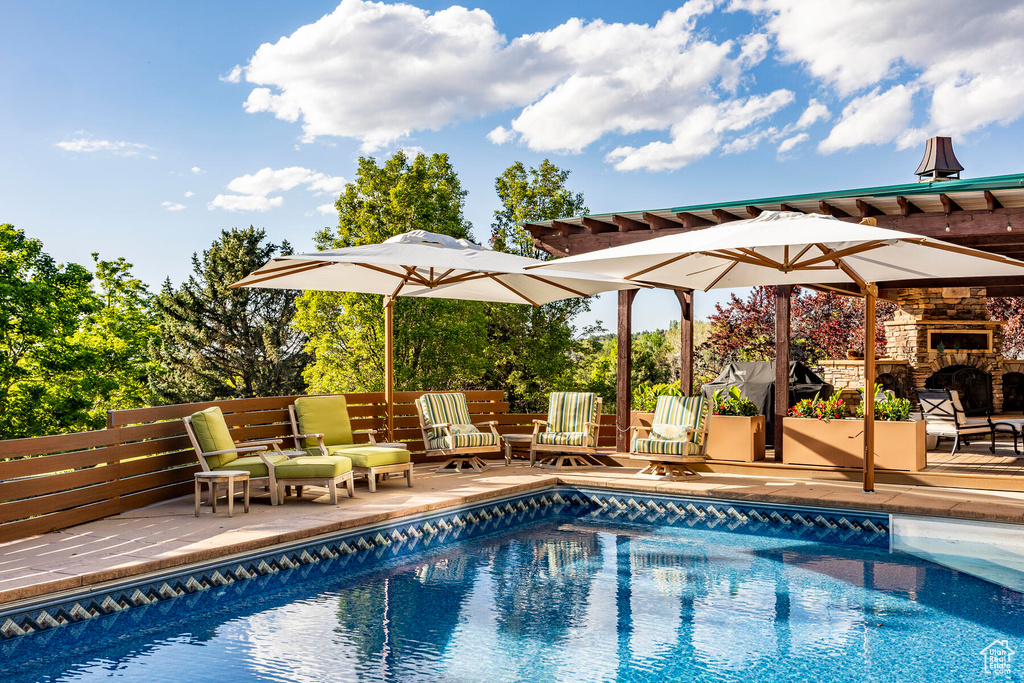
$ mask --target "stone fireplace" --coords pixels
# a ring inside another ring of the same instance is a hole
[[[958,390],[968,414],[1024,409],[1024,362],[1004,361],[1002,355],[1004,321],[989,321],[985,287],[956,287],[952,288],[907,289],[897,290],[898,310],[893,320],[885,323],[887,342],[885,357],[876,361],[876,382],[913,401],[915,388],[944,388]],[[826,361],[822,366],[824,378],[840,389],[852,390],[864,385],[863,361]],[[1004,375],[1009,392],[1008,403],[1004,409]]]

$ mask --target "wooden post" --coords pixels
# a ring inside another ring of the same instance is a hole
[[[775,460],[781,463],[783,452],[783,420],[789,411],[790,337],[790,318],[792,285],[777,285],[775,293],[776,305],[775,355],[776,361],[774,411],[774,426],[773,431]]]
[[[865,333],[864,354],[865,381],[864,404],[864,449],[863,472],[863,488],[865,492],[874,492],[874,455],[875,433],[874,407],[875,401],[875,301],[878,291],[876,285],[869,283],[864,291],[865,297]]]
[[[631,351],[632,347],[631,324],[631,307],[638,290],[619,290],[618,295],[617,364],[616,395],[616,451],[626,454],[629,450],[629,434],[631,399]]]
[[[384,390],[386,406],[386,429],[388,441],[395,441],[394,431],[394,383],[393,360],[394,347],[393,334],[393,318],[394,298],[386,296],[384,300],[385,328],[385,365]]]
[[[680,347],[680,383],[682,391],[689,396],[693,391],[693,290],[675,290],[675,295],[679,301],[681,310],[680,329],[681,340]]]

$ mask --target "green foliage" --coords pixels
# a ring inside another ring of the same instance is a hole
[[[305,389],[300,373],[308,358],[302,349],[306,338],[289,324],[295,314],[295,293],[287,290],[252,288],[229,289],[229,285],[257,269],[276,255],[292,253],[286,241],[279,246],[265,241],[265,231],[251,227],[247,229],[225,230],[201,256],[193,254],[193,274],[176,290],[168,280],[155,301],[159,333],[150,345],[150,352],[156,364],[150,377],[151,388],[160,400],[166,402],[187,402],[231,398],[301,393]]]
[[[584,349],[571,322],[574,317],[590,309],[588,299],[577,298],[553,302],[539,307],[510,304],[486,304],[487,337],[487,356],[482,381],[484,388],[505,390],[513,412],[541,412],[546,409],[548,392],[561,389],[582,389],[574,360]],[[511,165],[495,180],[495,189],[503,208],[495,211],[490,244],[499,251],[546,260],[552,256],[534,247],[532,236],[520,226],[524,223],[587,213],[582,194],[573,192],[564,186],[570,174],[545,159],[539,167],[527,169],[520,161]]]
[[[791,408],[789,413],[791,417],[810,418],[822,419],[827,421],[833,419],[843,419],[847,413],[846,406],[839,393],[827,398],[821,398],[817,395],[813,398],[800,400],[795,406]]]
[[[15,438],[64,431],[69,421],[68,417],[88,408],[86,399],[62,391],[53,381],[54,376],[80,368],[83,361],[72,340],[84,316],[94,313],[100,305],[90,286],[92,276],[86,269],[76,264],[59,265],[45,252],[39,240],[30,238],[8,223],[0,227],[0,438]]]
[[[738,387],[733,386],[728,389],[720,388],[714,391],[713,396],[714,414],[718,415],[737,416],[746,416],[750,417],[758,415],[759,412],[757,406],[749,399],[741,396],[741,393]]]
[[[897,398],[894,392],[888,390],[884,391],[882,385],[875,383],[874,388],[876,398],[874,409],[875,420],[882,421],[910,421],[911,403],[908,399]],[[859,389],[861,400],[857,405],[855,411],[857,417],[863,419],[865,413],[864,404],[864,389]]]
[[[341,248],[381,242],[392,236],[419,228],[460,238],[470,238],[470,226],[463,216],[465,194],[446,154],[418,155],[410,161],[401,150],[379,166],[374,158],[361,157],[355,181],[347,185],[336,204],[339,214],[338,226],[316,234],[317,249]],[[398,297],[394,309],[394,352],[395,386],[397,390],[481,389],[481,378],[486,368],[487,329],[484,303],[438,299],[413,299]],[[384,329],[383,298],[378,295],[308,291],[298,297],[294,326],[308,337],[306,348],[314,357],[302,373],[312,392],[383,390],[384,360]]]
[[[634,385],[631,399],[632,409],[641,412],[653,412],[656,407],[658,397],[663,395],[672,396],[680,396],[684,395],[678,383],[671,383],[653,384],[649,382],[643,382],[638,385]]]

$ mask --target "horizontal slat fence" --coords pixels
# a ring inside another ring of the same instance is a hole
[[[107,430],[0,441],[0,543],[79,524],[191,493],[198,464],[180,418],[214,405],[220,406],[236,442],[254,439],[289,438],[284,445],[292,447],[288,408],[296,396],[283,396],[161,406],[109,412]],[[465,391],[474,422],[498,421],[500,433],[531,433],[533,419],[544,419],[543,415],[510,414],[502,391]],[[413,401],[424,392],[395,392],[395,440],[407,443],[415,461],[425,460],[420,429]],[[383,393],[346,393],[353,430],[383,430],[387,418]],[[603,415],[599,445],[615,446],[614,415]],[[367,441],[366,434],[358,434],[356,441]]]

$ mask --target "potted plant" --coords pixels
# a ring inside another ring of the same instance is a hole
[[[727,390],[723,388],[715,391],[712,400],[712,414],[709,419],[706,454],[709,459],[745,462],[752,462],[765,459],[765,419],[763,415],[759,415],[757,406],[750,400],[742,396],[738,387],[732,387]]]
[[[817,397],[800,401],[790,411],[790,416],[783,419],[783,458],[785,464],[859,468],[863,466],[863,400],[855,411],[859,419],[845,419],[848,410],[838,395],[827,399]],[[876,384],[875,419],[875,466],[880,469],[919,471],[926,466],[925,435],[925,422],[910,421],[910,400],[897,398],[892,391],[884,391]]]

